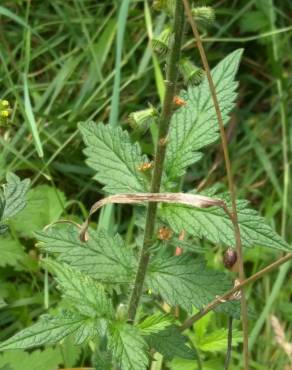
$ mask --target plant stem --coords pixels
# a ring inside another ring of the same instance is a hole
[[[226,302],[226,301],[231,300],[233,295],[244,287],[248,284],[255,281],[259,279],[266,274],[269,273],[285,263],[292,259],[292,253],[288,253],[286,256],[282,257],[276,261],[256,273],[248,278],[244,280],[223,295],[218,297],[206,306],[200,311],[196,314],[187,319],[180,327],[180,331],[183,331],[191,327],[195,322],[199,320],[208,313],[213,310],[219,305]]]
[[[184,9],[181,0],[176,0],[174,20],[174,41],[171,47],[167,64],[166,81],[166,88],[162,111],[159,123],[159,132],[156,147],[155,159],[150,192],[155,193],[160,191],[161,181],[164,163],[170,119],[172,114],[173,100],[175,93],[178,69],[178,63],[180,56],[184,25]],[[141,252],[133,289],[130,298],[128,312],[128,321],[132,323],[135,319],[136,313],[140,298],[142,294],[145,277],[149,261],[150,255],[149,251],[152,244],[154,233],[157,209],[157,204],[149,202],[147,210],[143,245]]]
[[[229,154],[226,134],[225,132],[223,119],[217,97],[215,86],[211,74],[209,65],[203,45],[197,27],[195,19],[193,18],[188,0],[183,0],[184,5],[188,18],[190,24],[195,37],[204,68],[206,73],[212,98],[218,121],[222,145],[224,156],[230,194],[232,206],[232,221],[234,230],[239,272],[239,277],[240,281],[243,281],[245,277],[244,270],[242,246],[240,233],[240,229],[238,224],[236,200],[236,195]],[[248,332],[247,305],[245,294],[243,290],[241,292],[241,307],[242,313],[243,339],[244,365],[245,370],[249,370]]]

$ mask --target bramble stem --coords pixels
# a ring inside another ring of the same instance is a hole
[[[225,162],[232,207],[232,220],[234,231],[239,270],[239,278],[241,282],[245,279],[244,270],[242,246],[237,216],[236,195],[229,154],[226,134],[225,132],[223,119],[217,97],[215,86],[211,74],[209,65],[203,45],[197,27],[195,19],[193,18],[188,0],[183,0],[184,5],[197,45],[207,77],[212,98],[218,121],[221,139]],[[244,363],[244,370],[249,370],[248,332],[247,305],[244,291],[242,289],[241,294],[242,326],[243,328],[243,341]]]
[[[155,159],[150,192],[157,194],[160,190],[161,181],[163,169],[168,135],[169,125],[172,113],[173,105],[173,98],[175,93],[178,69],[178,63],[180,56],[184,25],[184,9],[181,0],[176,0],[174,20],[174,40],[169,53],[169,58],[167,62],[166,81],[166,88],[162,111],[159,123],[159,133],[156,148]],[[141,252],[133,289],[131,293],[128,310],[128,321],[132,323],[135,319],[137,308],[143,291],[143,287],[150,256],[150,249],[154,235],[157,209],[157,204],[149,202],[147,210],[143,245]]]

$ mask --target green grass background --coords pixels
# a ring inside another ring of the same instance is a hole
[[[7,128],[0,128],[0,179],[4,180],[6,171],[16,172],[19,176],[31,178],[35,191],[31,192],[32,206],[11,225],[12,237],[0,240],[4,250],[0,265],[0,340],[6,338],[28,324],[59,299],[55,291],[49,298],[49,291],[54,290],[48,277],[38,266],[33,232],[61,217],[81,220],[90,204],[102,195],[101,185],[91,180],[92,172],[84,163],[81,137],[77,130],[77,122],[85,120],[101,121],[127,128],[127,116],[132,111],[142,109],[150,103],[159,106],[164,92],[163,78],[165,61],[152,53],[149,40],[163,28],[167,17],[152,10],[150,2],[138,1],[51,0],[43,1],[1,0],[0,8],[0,98],[9,100],[12,107],[12,124]],[[238,196],[249,199],[253,207],[259,210],[272,226],[291,243],[292,231],[291,183],[289,173],[292,145],[291,112],[292,4],[288,1],[258,0],[205,2],[215,7],[217,19],[213,26],[202,35],[211,67],[236,47],[244,47],[245,51],[238,77],[240,84],[237,106],[228,126],[229,145]],[[252,350],[252,369],[291,369],[291,359],[276,342],[270,319],[271,314],[276,315],[284,326],[288,342],[292,342],[292,302],[292,277],[288,264],[247,288],[248,300],[255,313],[250,322],[250,338]],[[202,187],[219,182],[226,185],[226,177],[220,145],[218,144],[205,151],[205,158],[190,170],[185,180],[187,188]],[[106,208],[99,221],[112,232],[119,230],[131,241],[133,230],[133,218],[130,212],[122,213],[121,208]],[[248,250],[245,255],[247,275],[252,274],[279,256],[276,252],[262,249]],[[88,364],[90,356],[88,350],[78,351],[66,342],[60,350],[63,365]],[[199,56],[190,33],[187,33],[183,53],[200,65]],[[209,263],[217,267],[221,264],[222,246],[215,246],[208,257]],[[140,141],[145,152],[151,153],[153,149],[152,138],[145,136]],[[240,361],[240,350],[233,352],[233,362]],[[215,356],[206,351],[203,355],[207,360]],[[224,350],[215,355],[223,358]]]

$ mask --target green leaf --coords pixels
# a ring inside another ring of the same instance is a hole
[[[64,193],[47,185],[41,185],[30,190],[27,195],[27,205],[12,221],[13,228],[21,235],[27,237],[32,237],[34,232],[42,230],[47,225],[58,220],[60,217],[64,209],[64,205],[66,201]]]
[[[140,329],[140,332],[144,335],[154,334],[160,331],[173,324],[173,318],[170,316],[157,312],[157,313],[147,317],[140,323],[136,326]]]
[[[215,352],[225,352],[227,347],[228,330],[224,328],[214,330],[211,332],[206,334],[198,340],[194,334],[194,344],[202,351],[206,351],[214,353]],[[235,347],[242,342],[242,333],[235,329],[234,328],[232,336],[232,346]]]
[[[194,259],[185,253],[183,256],[176,256],[166,259],[158,258],[153,260],[150,265],[147,278],[147,284],[154,294],[159,294],[166,302],[172,306],[179,305],[190,313],[192,313],[192,307],[194,306],[199,309],[213,300],[216,296],[224,293],[232,287],[231,281],[224,273],[212,270],[205,266],[205,262],[200,259]]]
[[[39,247],[43,250],[56,255],[59,262],[64,262],[77,269],[89,275],[95,279],[110,284],[131,282],[136,270],[136,260],[131,249],[126,248],[120,236],[111,237],[105,230],[101,230],[97,231],[89,230],[89,241],[85,243],[79,240],[78,231],[76,227],[71,225],[68,227],[56,228],[52,228],[45,232],[35,233],[40,242]]]
[[[109,339],[109,348],[111,349],[113,357],[119,365],[123,370],[146,370],[148,363],[147,349],[147,345],[145,341],[142,337],[138,329],[133,326],[128,324],[124,322],[118,322],[111,326],[111,331]]]
[[[2,212],[0,213],[1,217],[1,222],[5,222],[14,216],[22,210],[26,205],[26,201],[25,197],[28,190],[30,184],[30,180],[26,179],[21,181],[19,177],[12,173],[8,173],[6,177],[7,183],[3,187],[3,194],[0,193],[1,202],[1,206]]]
[[[81,346],[77,346],[74,342],[74,338],[71,337],[73,336],[68,336],[58,345],[59,349],[62,354],[63,361],[62,361],[65,368],[69,368],[73,367],[78,364],[82,351],[82,347]]]
[[[186,345],[187,338],[180,333],[178,329],[174,325],[164,330],[152,335],[145,337],[146,340],[151,348],[153,348],[164,356],[166,360],[170,360],[175,357],[179,357],[187,359],[195,359],[196,355],[195,351]]]
[[[178,358],[174,358],[168,365],[170,370],[195,370],[199,369],[197,363],[192,360]],[[220,359],[214,359],[210,360],[204,361],[203,365],[203,369],[206,370],[222,370],[223,368],[223,361]]]
[[[169,181],[172,181],[179,177],[183,176],[187,167],[199,160],[202,156],[199,150],[217,140],[219,136],[219,128],[207,78],[198,86],[192,86],[187,89],[189,90],[181,95],[186,104],[175,112],[172,116],[169,135],[169,143],[167,147],[165,170]],[[242,53],[244,49],[239,49],[226,56],[212,71],[212,75],[216,89],[217,96],[222,113],[224,124],[228,121],[230,112],[233,108],[236,95],[235,91],[238,85],[234,80]]]
[[[47,350],[41,351],[37,350],[30,353],[19,350],[13,351],[8,351],[0,356],[0,369],[2,370],[5,364],[9,364],[11,370],[32,370],[36,369],[43,370],[55,370],[59,367],[57,366],[62,363],[61,352],[57,349],[48,348]]]
[[[168,204],[162,207],[160,211],[160,216],[164,222],[168,223],[173,230],[178,233],[184,230],[191,235],[202,238],[203,237],[214,243],[223,243],[229,246],[234,246],[235,244],[233,225],[230,219],[222,209],[217,207],[203,208],[193,208],[185,206]],[[256,211],[247,207],[247,202],[240,199],[237,203],[238,218],[241,234],[242,244],[247,247],[262,246],[283,250],[291,250],[291,248],[265,221]],[[224,199],[224,196],[217,196],[215,197]]]
[[[111,301],[106,294],[103,286],[85,274],[75,270],[65,264],[60,264],[54,261],[46,260],[45,264],[51,269],[53,270],[56,275],[57,281],[64,297],[68,299],[81,314],[87,316],[94,318],[113,318],[113,309]]]
[[[88,159],[86,163],[98,173],[93,177],[101,183],[107,185],[103,188],[106,192],[114,194],[118,193],[147,192],[149,188],[149,179],[139,170],[139,166],[144,163],[149,162],[146,156],[142,155],[140,147],[137,143],[132,144],[128,133],[119,127],[113,127],[109,125],[105,125],[101,123],[97,124],[93,122],[86,122],[79,125],[85,143],[87,147],[84,152]]]
[[[16,334],[7,340],[0,344],[0,351],[15,349],[22,349],[35,347],[47,344],[54,344],[58,342],[62,339],[71,334],[74,333],[76,342],[79,343],[85,340],[87,335],[89,334],[88,327],[88,319],[74,313],[68,312],[64,312],[56,316],[44,315],[38,322]]]
[[[0,266],[3,267],[7,265],[14,266],[18,266],[19,262],[20,261],[25,257],[25,253],[24,252],[23,247],[18,241],[13,239],[9,237],[0,237]]]

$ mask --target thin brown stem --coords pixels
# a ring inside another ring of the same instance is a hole
[[[191,327],[195,322],[199,320],[208,313],[213,310],[219,305],[224,303],[229,300],[234,300],[234,294],[250,283],[254,282],[264,276],[264,275],[269,273],[276,269],[280,266],[292,259],[292,253],[288,253],[286,256],[282,257],[276,261],[264,268],[248,278],[242,281],[237,285],[233,288],[228,291],[223,295],[218,297],[206,306],[200,311],[196,314],[187,319],[180,327],[180,330],[183,331]]]
[[[212,98],[218,121],[221,139],[225,162],[232,207],[232,221],[234,229],[236,249],[238,257],[239,277],[240,281],[243,281],[245,277],[244,271],[242,245],[240,234],[240,229],[238,223],[236,200],[236,195],[232,172],[231,169],[231,165],[228,148],[227,139],[224,127],[224,124],[216,92],[209,65],[203,45],[197,27],[196,22],[192,15],[190,6],[188,0],[182,0],[187,14],[188,19],[192,29],[207,77]],[[244,366],[245,370],[249,369],[248,333],[247,306],[246,298],[243,290],[242,289],[241,296],[242,324],[243,328]]]

